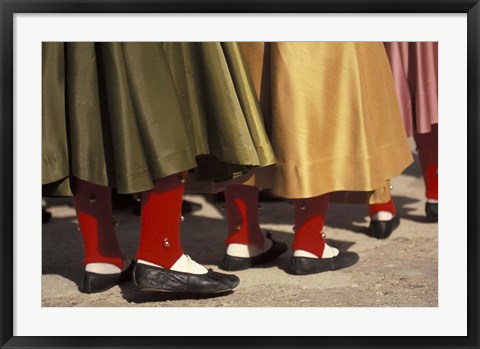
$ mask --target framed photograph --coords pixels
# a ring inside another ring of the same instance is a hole
[[[0,197],[1,251],[0,348],[41,347],[394,347],[479,348],[478,257],[479,140],[479,4],[477,0],[417,1],[191,1],[43,1],[1,0],[1,40]]]

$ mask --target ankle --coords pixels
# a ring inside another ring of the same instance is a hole
[[[394,216],[392,212],[386,211],[380,211],[378,212],[377,212],[371,216],[371,219],[375,221],[388,221],[392,219],[393,219]]]
[[[243,245],[254,246],[258,249],[262,250],[264,248],[266,239],[264,233],[259,226],[256,225],[252,227],[240,227],[240,229],[235,229],[233,232],[230,228],[228,237],[226,241],[227,244],[238,244]]]
[[[372,220],[383,221],[387,221],[392,219],[396,214],[396,208],[394,203],[392,199],[389,200],[389,201],[385,203],[375,204],[370,204],[369,207],[369,215]]]
[[[325,243],[325,246],[323,250],[322,255],[321,257],[317,255],[314,253],[304,250],[300,249],[294,250],[293,256],[295,257],[314,258],[320,259],[327,258],[332,258],[338,255],[340,251],[336,248],[329,245]]]
[[[99,262],[90,262],[85,265],[85,271],[90,272],[101,274],[115,274],[120,273],[124,271],[130,267],[132,260],[126,258],[122,258],[121,263]]]
[[[85,271],[100,274],[117,274],[122,272],[122,269],[117,266],[113,264],[105,263],[87,263],[85,267]]]
[[[206,274],[208,271],[208,269],[194,261],[186,254],[182,254],[173,265],[169,268],[165,268],[164,266],[145,260],[139,259],[136,263],[143,264],[153,266],[174,271],[176,271],[194,274]]]
[[[267,251],[272,247],[273,243],[270,239],[264,239],[264,242],[260,248],[257,244],[230,243],[227,245],[226,254],[230,256],[236,257],[240,257],[249,258],[257,256]]]
[[[255,187],[240,185],[228,185],[225,192],[225,197],[227,209],[228,235],[227,244],[235,244],[254,245],[260,249],[264,247],[264,236],[259,224],[258,211],[258,189]]]

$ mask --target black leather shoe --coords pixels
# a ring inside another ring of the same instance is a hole
[[[42,224],[45,223],[49,222],[51,218],[52,214],[44,209],[42,207]]]
[[[121,283],[132,280],[132,275],[136,262],[132,260],[130,266],[124,271],[120,273],[112,274],[100,274],[98,273],[85,271],[83,278],[82,283],[79,287],[80,291],[87,294],[103,292]]]
[[[330,258],[325,258],[321,259],[304,257],[292,257],[291,264],[291,269],[293,274],[300,275],[306,275],[319,273],[327,271],[331,271],[339,269],[348,267],[355,264],[359,259],[358,253],[350,252],[345,252],[341,251],[337,256]]]
[[[224,270],[229,271],[235,271],[244,270],[256,265],[268,262],[275,259],[288,250],[288,247],[285,243],[276,241],[273,239],[270,233],[266,233],[266,237],[271,240],[273,244],[269,250],[257,256],[253,257],[236,257],[225,254],[222,264],[219,267]]]
[[[438,203],[433,203],[427,202],[425,208],[426,215],[429,220],[433,222],[438,222]]]
[[[389,237],[392,233],[400,224],[400,219],[396,214],[392,219],[387,221],[383,221],[371,220],[370,225],[368,229],[368,235],[375,238],[380,239],[385,239]]]
[[[240,282],[239,278],[234,275],[230,275],[219,273],[209,269],[206,274],[195,274],[171,270],[139,263],[138,262],[133,273],[133,282],[140,290],[149,291],[164,292],[182,294],[211,294],[224,292],[233,290]]]

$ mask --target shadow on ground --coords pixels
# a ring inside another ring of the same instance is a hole
[[[70,280],[79,286],[83,275],[83,262],[84,255],[81,235],[77,228],[76,217],[69,217],[55,218],[43,226],[42,261],[42,274],[56,274]],[[224,256],[226,224],[225,219],[215,219],[194,215],[185,215],[186,219],[182,226],[182,245],[187,253],[200,264],[218,266]],[[124,254],[129,258],[134,259],[139,241],[140,217],[133,215],[128,208],[114,210],[114,215],[119,223],[117,230],[117,238]],[[176,296],[165,294],[139,292],[130,282],[121,286],[123,296],[127,301],[137,303],[150,302],[153,298],[156,302],[191,298],[196,299],[202,299],[206,297],[195,295]],[[289,269],[290,258],[280,258],[275,261],[257,266],[251,269],[266,269],[275,267],[285,271]],[[293,239],[293,233],[269,229],[276,240],[281,241],[291,246]],[[328,243],[342,250],[346,250],[353,246],[354,242],[335,239],[327,239]],[[59,200],[48,200],[49,208],[58,205],[69,205],[68,200],[63,199]],[[276,209],[278,205],[288,205],[283,202],[265,204],[265,210]],[[264,223],[281,223],[275,218]],[[290,220],[284,217],[283,222],[290,224]],[[218,211],[222,212],[219,206]]]
[[[70,198],[44,199],[52,210],[58,209],[50,222],[44,225],[42,231],[42,274],[55,274],[72,281],[78,286],[83,274],[83,244]],[[218,266],[224,255],[227,226],[225,213],[222,209],[223,203],[214,201],[209,196],[204,205],[209,205],[208,210],[202,211],[192,214],[185,215],[186,220],[182,224],[182,244],[186,252],[199,263],[210,266]],[[339,205],[331,204],[326,219],[327,240],[329,244],[346,251],[356,244],[367,244],[361,236],[366,234],[369,222],[367,205]],[[416,161],[404,173],[404,179],[394,199],[398,214],[407,226],[420,223],[421,225],[414,225],[417,229],[422,226],[431,227],[422,223],[429,223],[420,208],[424,203],[420,193],[421,183],[420,168]],[[285,201],[262,202],[263,209],[259,214],[262,225],[268,226],[274,238],[291,246],[293,235],[291,228],[294,224],[293,205]],[[140,217],[133,215],[128,199],[115,204],[114,217],[118,221],[117,236],[122,250],[127,257],[134,259],[139,241]],[[190,295],[182,296],[140,291],[131,283],[126,283],[121,286],[121,297],[130,303],[140,304],[151,302],[164,302],[188,299],[210,299],[212,296]],[[260,273],[266,269],[286,271],[289,269],[291,250],[278,259],[257,267]],[[335,230],[342,230],[359,234],[342,240],[342,233]],[[377,254],[372,254],[369,259],[364,260],[363,264],[367,268]],[[416,190],[408,190],[412,177],[416,179]],[[373,238],[369,238],[368,245],[374,242],[373,251],[377,249]],[[402,245],[395,245],[396,254]],[[377,270],[380,267],[376,264],[370,268]],[[382,249],[389,248],[382,242]],[[330,234],[334,230],[335,240]],[[410,242],[404,238],[404,245]],[[383,253],[379,247],[378,253]]]
[[[182,294],[184,295],[155,292],[149,292],[141,291],[134,286],[132,282],[122,283],[124,284],[119,285],[121,291],[121,297],[130,303],[140,304],[144,303],[161,302],[175,301],[182,300],[203,300],[210,299],[227,296],[234,293],[234,291],[230,291],[211,295],[193,294]]]

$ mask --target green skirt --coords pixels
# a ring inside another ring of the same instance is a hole
[[[154,180],[195,168],[196,180],[221,181],[231,179],[254,167],[267,166],[275,162],[273,151],[264,129],[262,116],[253,86],[241,52],[236,43],[44,43],[42,48],[43,60],[42,99],[42,182],[44,195],[71,196],[70,181],[72,176],[100,185],[116,188],[119,193],[135,193],[152,189]]]

